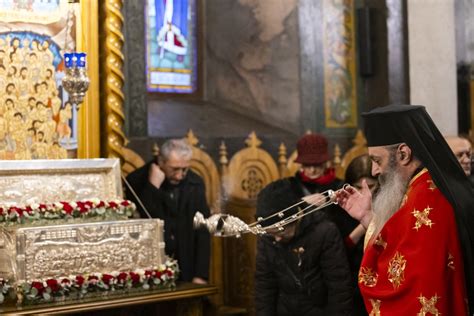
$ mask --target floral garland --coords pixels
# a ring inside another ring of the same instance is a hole
[[[98,199],[92,199],[87,201],[67,202],[62,202],[33,204],[22,207],[14,206],[5,207],[0,205],[0,223],[23,223],[28,220],[32,221],[45,219],[46,220],[69,218],[73,218],[92,217],[101,215],[114,214],[125,215],[128,217],[132,215],[136,208],[133,202],[126,200],[102,201]]]
[[[5,299],[5,297],[9,291],[11,287],[11,285],[7,282],[9,281],[2,278],[0,278],[0,305]]]
[[[175,282],[179,274],[179,268],[176,260],[167,260],[166,263],[152,269],[143,269],[127,272],[112,272],[108,274],[97,273],[93,273],[86,275],[78,275],[60,278],[55,278],[25,282],[17,287],[17,292],[18,296],[32,302],[41,300],[50,301],[55,298],[63,298],[76,295],[81,297],[91,292],[125,290],[134,288],[146,290],[152,288],[171,288],[175,286]],[[6,288],[5,293],[6,294],[10,288]]]

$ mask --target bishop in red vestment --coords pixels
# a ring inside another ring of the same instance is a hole
[[[461,250],[452,207],[433,182],[427,170],[423,169],[411,180],[402,206],[385,224],[379,234],[370,241],[366,249],[359,273],[359,285],[368,311],[373,315],[467,315],[466,297],[464,281],[464,270]]]
[[[474,311],[474,229],[474,193],[459,163],[423,106],[401,105],[392,105],[379,108],[363,114],[369,154],[372,160],[372,174],[379,177],[380,190],[373,200],[366,183],[360,191],[350,187],[337,192],[337,202],[367,229],[365,250],[359,273],[358,283],[368,312],[372,315],[457,315],[471,315]]]

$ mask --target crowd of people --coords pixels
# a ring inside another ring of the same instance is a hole
[[[353,159],[346,170],[345,179],[338,179],[330,162],[327,137],[320,134],[305,134],[297,143],[297,162],[302,166],[293,176],[273,182],[261,190],[257,199],[256,218],[263,218],[261,225],[269,228],[266,234],[258,237],[255,276],[255,306],[257,315],[468,315],[473,312],[473,284],[474,278],[473,253],[474,197],[470,180],[472,147],[468,139],[456,136],[443,137],[422,106],[396,105],[378,108],[363,115],[369,153]],[[202,179],[189,169],[192,150],[184,140],[169,140],[163,145],[157,158],[128,176],[128,181],[135,192],[127,191],[129,199],[143,201],[140,211],[141,217],[159,217],[165,220],[166,253],[178,259],[182,270],[181,280],[202,283],[207,283],[209,264],[209,236],[206,231],[192,229],[192,219],[197,209],[209,215]],[[328,199],[325,193],[329,190],[336,192],[333,196],[334,202],[318,211],[299,217],[307,210],[319,206]],[[274,223],[294,215],[298,218],[281,229]]]
[[[302,164],[301,169],[294,177],[272,183],[261,191],[257,208],[257,216],[268,216],[292,206],[301,199],[316,206],[321,204],[321,193],[328,189],[336,190],[336,204],[326,208],[318,216],[319,222],[308,225],[309,219],[302,218],[283,231],[276,231],[260,238],[257,256],[256,279],[256,299],[257,315],[468,315],[473,312],[473,249],[474,235],[470,229],[474,223],[472,186],[469,181],[471,158],[471,145],[468,139],[459,137],[443,137],[423,106],[396,105],[378,108],[363,115],[369,153],[353,160],[346,170],[345,182],[351,185],[342,186],[328,165],[327,142],[324,136],[315,134],[303,136],[297,144],[298,157],[296,161]],[[340,236],[336,236],[330,230],[321,228],[321,222],[329,222],[339,228]],[[285,213],[285,217],[301,213],[301,209]],[[324,288],[315,297],[314,285]],[[331,247],[321,247],[326,241],[330,237]],[[346,280],[353,280],[349,288]],[[292,197],[286,200],[281,196]],[[312,240],[304,243],[305,238]]]

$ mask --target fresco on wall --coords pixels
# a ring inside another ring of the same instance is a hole
[[[354,23],[354,5],[353,0],[324,0],[323,5],[323,28],[324,88],[325,126],[331,128],[353,128],[357,127],[356,72],[356,67]]]
[[[206,23],[206,84],[211,88],[207,90],[209,100],[219,106],[228,107],[247,116],[251,116],[297,134],[300,130],[300,105],[299,46],[297,0],[208,0],[207,4]],[[221,12],[232,12],[226,15]]]
[[[191,93],[195,91],[197,87],[197,74],[196,7],[196,0],[147,0],[146,15],[147,70],[147,85],[148,91],[155,92],[178,93]]]
[[[69,51],[75,48],[75,41],[73,36],[76,25],[75,20],[77,13],[69,7],[67,1],[48,1],[0,1],[0,91],[4,92],[0,94],[0,159],[58,159],[77,156],[77,134],[76,111],[67,100],[67,93],[62,89],[61,80],[64,75],[63,54],[66,44]]]

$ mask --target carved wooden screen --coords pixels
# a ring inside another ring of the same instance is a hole
[[[340,151],[338,145],[336,145],[335,163],[336,175],[339,179],[344,179],[346,170],[351,161],[355,158],[363,154],[367,154],[367,142],[361,130],[358,130],[355,137],[352,141],[354,145],[346,151],[340,160],[336,159],[338,157],[337,152]]]
[[[222,180],[226,198],[222,211],[238,217],[247,223],[255,221],[256,198],[261,189],[271,182],[279,179],[279,173],[277,165],[269,153],[259,147],[261,143],[253,132],[246,141],[248,147],[237,152],[231,159],[227,168],[224,172]],[[246,307],[251,315],[254,314],[254,279],[256,251],[256,236],[245,233],[241,238],[229,238],[224,240],[224,266],[226,297],[226,304]]]
[[[187,141],[192,147],[191,169],[203,179],[205,185],[207,202],[211,210],[211,213],[216,213],[220,212],[220,201],[219,197],[220,193],[220,179],[217,167],[211,157],[204,151],[197,146],[199,142],[198,138],[193,133],[191,129],[186,136]],[[223,304],[223,293],[224,287],[223,283],[222,254],[222,238],[213,236],[211,239],[211,252],[209,278],[209,282],[215,285],[219,288],[219,293],[210,298],[215,306],[219,306]]]

